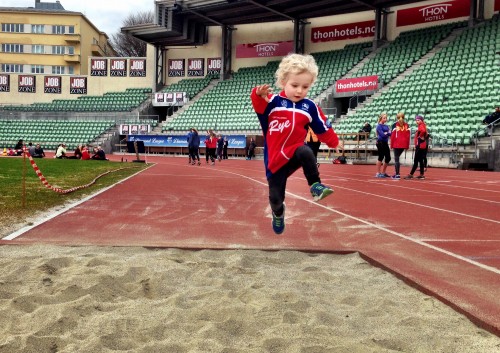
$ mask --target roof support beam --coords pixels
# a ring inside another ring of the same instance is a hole
[[[274,13],[286,18],[290,20],[295,21],[296,19],[292,17],[280,12],[273,9],[267,6],[261,4],[253,0],[245,0],[248,2],[256,6],[266,9],[266,10]]]
[[[215,24],[221,26],[225,26],[225,24],[213,19],[198,12],[189,8],[190,7],[185,7],[177,3],[175,4],[174,5],[174,9],[176,9],[184,12],[189,12],[197,16]]]

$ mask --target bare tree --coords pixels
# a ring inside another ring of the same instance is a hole
[[[117,54],[122,57],[146,57],[146,42],[145,42],[130,35],[120,32],[111,36],[111,43]],[[151,11],[143,11],[145,12],[132,13],[122,22],[122,27],[126,27],[141,24],[154,23],[154,13]]]

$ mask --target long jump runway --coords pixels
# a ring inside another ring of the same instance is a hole
[[[148,161],[156,163],[146,170],[40,223],[12,234],[0,244],[21,244],[46,243],[77,246],[90,245],[118,246],[171,247],[191,249],[237,249],[292,250],[339,253],[359,252],[366,260],[391,272],[418,289],[443,301],[482,327],[500,336],[500,173],[475,172],[441,169],[429,169],[426,180],[390,180],[374,178],[375,167],[323,164],[320,168],[322,181],[335,189],[335,194],[318,203],[312,201],[303,173],[299,171],[288,180],[286,203],[286,231],[279,237],[272,232],[267,185],[262,161],[230,160],[211,165],[191,166],[185,158],[150,157]]]

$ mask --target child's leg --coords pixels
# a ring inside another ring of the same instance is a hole
[[[312,149],[305,145],[297,148],[293,157],[288,164],[291,174],[298,168],[302,166],[304,174],[307,180],[309,186],[317,182],[321,182],[320,180],[318,168],[316,162],[316,158]]]
[[[283,214],[284,208],[283,203],[284,205],[286,185],[288,174],[286,168],[282,168],[268,179],[269,189],[269,200],[270,206],[274,214],[279,217]]]

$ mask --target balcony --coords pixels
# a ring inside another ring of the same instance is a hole
[[[101,47],[97,44],[93,44],[92,43],[91,48],[92,55],[96,56],[100,56],[101,57],[106,56],[104,52]]]
[[[80,43],[81,39],[79,34],[64,34],[64,40],[69,43]]]
[[[64,56],[64,60],[67,62],[74,63],[80,63],[80,55],[76,54],[65,54]]]

